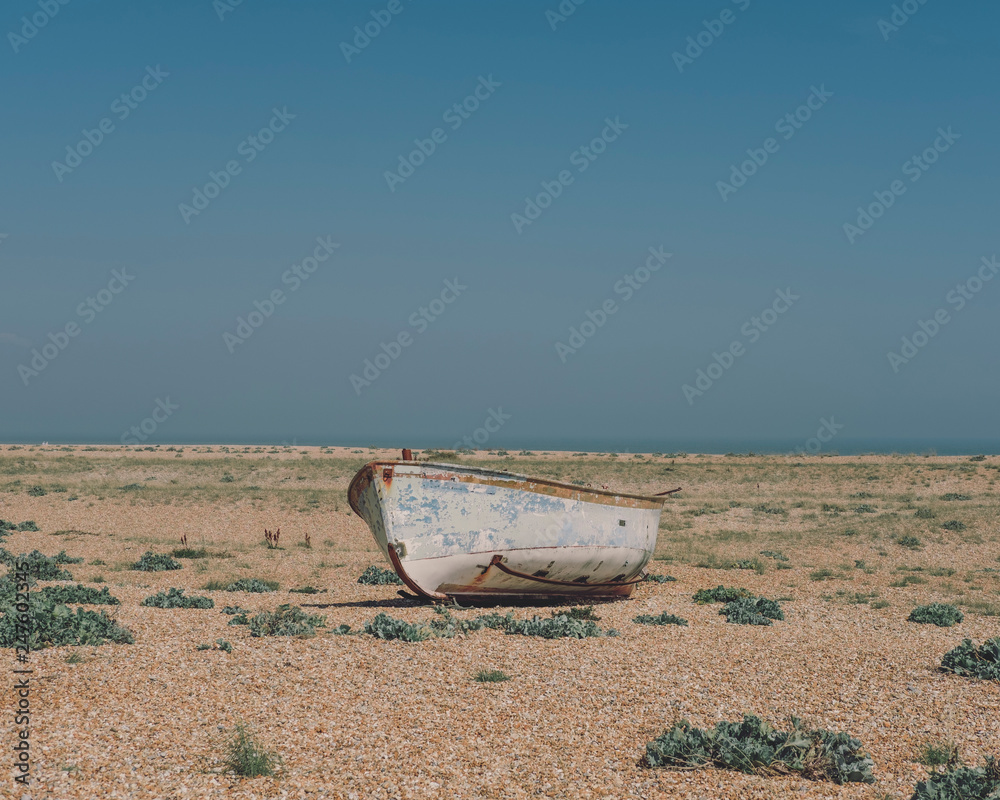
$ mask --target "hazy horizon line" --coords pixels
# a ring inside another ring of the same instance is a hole
[[[838,438],[836,445],[809,451],[806,441],[787,437],[693,437],[666,441],[661,439],[615,438],[546,439],[542,437],[526,437],[474,447],[474,452],[529,451],[647,454],[765,455],[926,455],[959,456],[1000,455],[1000,439],[964,437],[872,437]],[[20,446],[93,446],[132,449],[176,447],[322,447],[431,450],[451,451],[468,449],[449,444],[438,437],[368,437],[351,441],[348,437],[336,441],[327,437],[308,437],[300,440],[296,437],[251,436],[246,438],[227,437],[222,439],[197,438],[160,440],[125,444],[105,438],[0,436],[0,447]]]

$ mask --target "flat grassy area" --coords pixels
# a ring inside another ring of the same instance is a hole
[[[891,574],[916,586],[919,581],[948,600],[980,613],[999,615],[997,546],[1000,541],[999,458],[944,457],[915,455],[822,457],[661,454],[496,454],[440,454],[449,461],[629,492],[650,493],[681,486],[665,507],[655,560],[718,570],[742,569],[779,573],[779,580],[829,581],[833,597],[862,594],[873,573]],[[0,499],[6,506],[18,501],[39,507],[89,510],[102,504],[152,513],[158,506],[204,510],[204,523],[183,526],[192,547],[218,542],[217,551],[236,555],[265,545],[244,533],[220,541],[210,508],[240,509],[242,516],[258,516],[273,529],[284,525],[283,546],[305,545],[293,532],[310,530],[313,550],[375,550],[346,501],[346,488],[357,470],[371,459],[397,457],[396,452],[362,448],[186,447],[113,448],[7,447],[0,450]],[[115,534],[120,541],[160,547],[179,546],[179,532],[157,524]],[[100,534],[68,525],[52,533],[69,542]],[[357,541],[343,541],[345,523],[357,531]]]

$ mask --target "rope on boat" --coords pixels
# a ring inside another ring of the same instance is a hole
[[[502,561],[503,555],[495,554],[483,574],[491,567],[496,566],[502,571],[513,576],[542,583],[555,585],[585,587],[612,587],[625,586],[637,584],[645,580],[645,574],[636,579],[625,581],[614,581],[599,583],[587,583],[579,581],[564,581],[547,578],[518,571],[506,566]]]

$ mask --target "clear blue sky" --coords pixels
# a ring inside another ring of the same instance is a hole
[[[889,2],[584,2],[560,20],[558,3],[386,2],[159,2],[11,0],[0,13],[0,65],[4,79],[0,212],[0,439],[117,440],[160,408],[150,442],[209,440],[454,444],[499,411],[488,445],[553,441],[784,440],[805,442],[832,416],[840,439],[998,438],[1000,277],[982,262],[1000,254],[998,215],[1000,9],[985,3],[904,2],[917,13],[904,20]],[[616,308],[575,353],[559,346],[608,301]],[[904,362],[891,358],[940,308],[948,318]],[[237,324],[277,292],[283,302],[243,341]],[[409,343],[368,386],[362,371],[401,335]],[[862,233],[857,207],[878,202],[894,202]],[[759,323],[782,290],[798,297]],[[650,247],[672,255],[645,272]]]

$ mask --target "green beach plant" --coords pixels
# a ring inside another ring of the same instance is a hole
[[[266,749],[247,724],[239,720],[234,726],[223,745],[224,751],[223,765],[239,776],[253,778],[273,775],[283,759],[274,752]]]
[[[563,614],[555,614],[547,619],[535,616],[530,620],[516,620],[505,625],[504,630],[505,634],[532,636],[549,639],[566,638],[585,638],[618,635],[613,629],[605,633],[592,621],[575,619]]]
[[[30,593],[27,612],[20,612],[10,603],[0,611],[0,648],[10,648],[21,642],[23,627],[28,629],[27,644],[30,650],[38,650],[56,646],[73,645],[100,645],[107,642],[133,644],[134,638],[131,632],[120,625],[103,611],[98,612],[81,608],[71,611],[66,605],[58,603],[40,593]],[[29,624],[23,625],[18,621],[23,615]]]
[[[950,627],[962,622],[964,618],[963,613],[953,605],[940,603],[932,603],[915,607],[908,617],[908,621],[925,624],[933,624],[939,627]]]
[[[273,612],[261,612],[248,621],[251,636],[255,637],[274,636],[315,636],[317,628],[326,626],[325,616],[308,614],[298,607],[287,604],[282,604]]]
[[[214,601],[210,598],[198,596],[185,596],[183,589],[171,587],[166,592],[162,591],[154,595],[147,597],[141,602],[141,606],[169,609],[210,609],[214,607]]]
[[[674,576],[648,573],[643,579],[644,582],[652,582],[660,584],[670,582],[674,582],[677,580]]]
[[[357,580],[357,584],[370,585],[403,585],[403,581],[399,577],[394,571],[372,565],[367,568]]]
[[[873,761],[861,748],[861,742],[845,733],[834,733],[823,729],[809,730],[793,716],[791,731],[779,731],[753,714],[745,714],[742,722],[720,722],[712,729],[704,730],[693,727],[685,720],[680,721],[646,746],[645,762],[648,766],[686,769],[710,766],[753,774],[771,775],[794,774],[813,780],[829,780],[839,784],[850,782],[874,783]]]
[[[946,653],[942,660],[941,670],[963,676],[989,680],[1000,681],[1000,637],[995,637],[984,642],[978,649],[972,640],[965,638],[960,645]]]
[[[979,768],[961,767],[931,774],[926,780],[918,782],[915,791],[909,800],[996,800],[1000,795],[1000,761],[993,757],[986,757],[984,766]]]
[[[953,742],[946,740],[927,740],[920,746],[917,756],[917,760],[920,764],[932,768],[947,766],[953,768],[961,764],[958,748]]]
[[[474,677],[474,681],[482,683],[495,683],[508,681],[513,678],[501,670],[480,670]]]
[[[408,642],[415,642],[424,641],[432,637],[433,634],[429,626],[411,623],[393,618],[384,612],[380,612],[371,622],[366,622],[364,626],[364,632],[382,640],[400,640]]]
[[[740,598],[734,601],[727,603],[720,609],[719,614],[726,616],[727,623],[768,626],[773,624],[772,620],[784,620],[784,615],[778,602],[761,597],[755,598]]]
[[[727,587],[720,585],[713,589],[705,589],[697,591],[693,597],[694,602],[698,604],[723,603],[728,603],[743,598],[748,598],[753,596],[749,590],[743,588],[733,587]]]
[[[232,592],[264,593],[276,591],[279,587],[279,583],[275,581],[265,580],[254,578],[242,578],[225,586],[225,591]]]
[[[639,615],[633,618],[633,622],[637,624],[662,626],[665,625],[671,625],[688,626],[688,620],[664,611],[658,615]]]
[[[58,604],[120,605],[120,601],[111,595],[106,586],[99,590],[78,584],[74,586],[49,586],[43,588],[38,592]]]
[[[71,573],[61,567],[69,558],[63,550],[58,556],[49,557],[37,550],[16,557],[4,549],[0,549],[0,562],[13,569],[15,562],[19,560],[26,564],[29,575],[38,580],[51,580],[60,581],[73,579]]]
[[[156,572],[178,570],[182,568],[181,564],[165,554],[157,554],[150,551],[148,551],[141,556],[139,560],[132,565],[130,569],[134,571]]]

